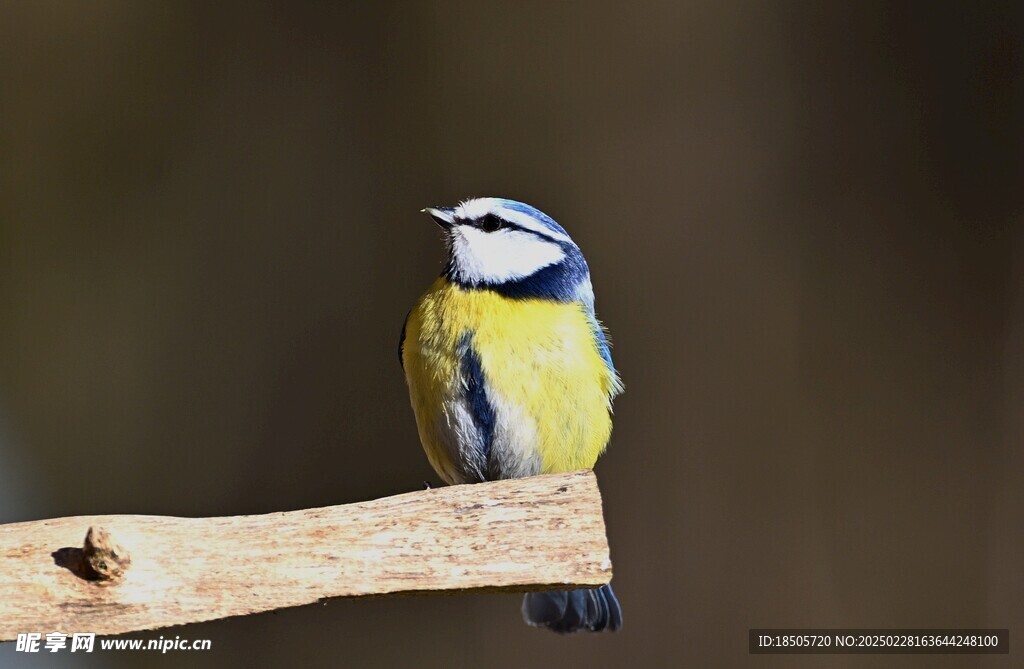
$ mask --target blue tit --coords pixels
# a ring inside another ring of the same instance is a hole
[[[410,310],[402,331],[399,354],[406,378],[420,439],[432,468],[450,485],[592,468],[610,439],[612,400],[622,389],[602,326],[596,318],[589,269],[580,250],[560,224],[530,205],[507,199],[477,197],[451,207],[424,209],[443,230],[448,259],[441,274]],[[598,589],[528,593],[521,608],[526,623],[560,632],[615,630],[622,625],[621,608],[608,584]]]

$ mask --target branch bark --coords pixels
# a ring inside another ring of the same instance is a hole
[[[361,503],[254,516],[191,518],[127,515],[83,516],[0,525],[0,641],[15,639],[19,632],[90,632],[112,634],[160,628],[313,603],[324,598],[409,593],[433,594],[475,590],[521,591],[554,588],[594,587],[609,582],[611,570],[598,486],[591,470],[419,491]]]

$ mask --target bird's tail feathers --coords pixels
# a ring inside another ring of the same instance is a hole
[[[567,591],[547,591],[527,593],[524,598],[522,611],[525,622],[531,626],[548,628],[557,633],[616,631],[622,627],[622,612],[610,583],[595,589],[582,589]]]

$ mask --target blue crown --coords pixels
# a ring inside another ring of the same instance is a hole
[[[568,236],[567,231],[548,215],[532,206],[518,201],[502,198],[498,198],[498,200],[504,208],[526,214],[552,231],[559,234]]]

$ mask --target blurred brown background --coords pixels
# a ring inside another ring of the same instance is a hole
[[[403,316],[441,267],[439,236],[420,208],[473,195],[502,195],[533,203],[563,223],[586,252],[627,391],[617,404],[612,448],[598,466],[626,629],[620,634],[561,639],[521,625],[518,595],[354,600],[171,630],[164,634],[213,639],[213,652],[165,655],[165,666],[384,666],[1019,667],[1017,657],[750,657],[748,627],[1009,627],[1017,649],[1023,624],[1024,296],[1022,16],[1014,4],[663,2],[510,3],[478,2],[279,3],[230,7],[198,2],[4,2],[0,19],[0,522],[89,513],[213,515],[265,512],[355,501],[416,489],[433,475],[420,449],[395,348]],[[93,666],[150,666],[156,655],[93,655]],[[51,658],[15,656],[7,644],[0,660],[38,666]]]

